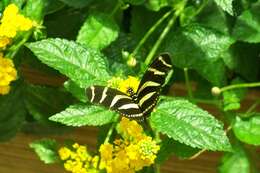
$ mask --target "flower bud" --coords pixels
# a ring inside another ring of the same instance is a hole
[[[214,86],[211,90],[212,95],[217,96],[221,93],[221,92],[220,88],[215,86],[215,88]]]

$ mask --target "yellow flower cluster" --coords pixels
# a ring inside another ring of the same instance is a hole
[[[133,89],[134,92],[136,92],[138,88],[140,82],[138,78],[131,76],[127,76],[129,77],[125,80],[124,80],[119,77],[114,77],[110,80],[108,82],[108,86],[115,88],[116,88],[122,92],[128,94],[129,96],[129,93],[127,92],[129,88]]]
[[[16,35],[18,31],[27,31],[31,29],[35,24],[35,22],[34,22],[28,18],[24,17],[23,15],[19,14],[19,9],[15,4],[11,4],[7,6],[4,11],[0,22],[0,48],[3,49],[9,44],[11,43],[11,38],[14,38]]]
[[[109,143],[102,144],[100,148],[100,155],[101,159],[100,164],[100,169],[106,169],[107,173],[135,173],[135,172],[143,169],[143,167],[153,165],[154,161],[159,150],[159,146],[152,139],[152,138],[144,134],[142,127],[134,120],[131,121],[123,117],[119,125],[119,131],[123,138],[121,139],[115,140],[113,145]]]
[[[78,145],[80,144],[75,143],[72,147],[72,149],[65,147],[60,148],[58,152],[59,152],[60,159],[64,161],[64,168],[68,171],[72,172],[73,173],[98,173],[97,166],[98,168],[98,165],[99,157],[97,156],[92,157],[88,152],[86,146]]]
[[[17,76],[17,72],[11,59],[5,58],[4,58],[2,53],[0,53],[0,94],[4,95],[5,94],[9,93],[10,89],[10,87],[9,85],[11,81],[16,80]]]

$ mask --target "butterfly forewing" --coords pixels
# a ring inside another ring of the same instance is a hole
[[[172,66],[171,60],[169,55],[165,53],[158,56],[151,64],[147,69],[139,85],[137,92],[138,104],[143,112],[144,116],[150,114],[153,109],[156,105],[162,86],[165,82],[165,80],[169,71],[171,70]]]
[[[118,112],[124,116],[132,118],[142,118],[143,116],[142,112],[139,107],[138,104],[134,103],[131,97],[130,97],[125,94],[124,93],[112,88],[100,86],[92,86],[86,89],[86,94],[90,102],[102,105],[110,109],[114,110]]]

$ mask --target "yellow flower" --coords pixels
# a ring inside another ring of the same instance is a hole
[[[8,94],[10,90],[9,84],[13,81],[16,80],[17,76],[17,72],[11,59],[5,58],[3,58],[3,54],[0,53],[0,85],[1,89],[0,90],[0,94]]]
[[[10,90],[10,86],[6,85],[8,86],[0,86],[0,94],[4,95],[9,93]]]
[[[62,160],[67,160],[71,155],[71,150],[65,147],[61,147],[63,148],[60,148],[58,152],[61,159]]]
[[[60,148],[58,152],[61,159],[62,160],[64,161],[64,168],[68,171],[72,172],[73,173],[98,173],[97,167],[99,159],[99,157],[97,156],[93,156],[93,157],[88,153],[87,148],[86,146],[80,145],[77,143],[76,143],[72,145],[72,149],[65,147]]]
[[[119,129],[123,136],[123,137],[128,138],[136,138],[136,140],[138,140],[142,139],[144,135],[143,134],[143,130],[142,126],[137,123],[137,122],[133,120],[131,121],[128,119],[124,117],[122,117],[122,118],[119,125]]]
[[[133,173],[142,169],[146,166],[149,166],[153,164],[157,154],[159,150],[159,145],[157,145],[155,141],[150,137],[145,134],[141,126],[137,122],[133,120],[131,121],[123,117],[119,125],[119,132],[123,137],[123,139],[117,139],[111,144],[105,144],[101,145],[100,150],[101,161],[100,165],[100,169],[106,169],[107,173]]]
[[[4,49],[7,45],[11,43],[11,39],[7,37],[0,37],[0,48],[3,48]]]
[[[14,38],[16,35],[18,31],[27,31],[31,29],[34,25],[35,22],[34,22],[28,18],[24,17],[23,15],[19,14],[19,8],[14,4],[9,4],[5,9],[3,13],[3,15],[1,19],[0,30],[0,37]]]
[[[118,89],[122,92],[126,93],[126,94],[130,95],[130,93],[128,91],[130,88],[136,93],[140,82],[138,78],[131,76],[127,76],[129,77],[125,80],[119,82]]]

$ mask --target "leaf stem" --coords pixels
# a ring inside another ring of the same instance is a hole
[[[235,84],[227,86],[221,88],[220,91],[222,92],[233,89],[240,88],[245,88],[256,87],[260,87],[260,82],[255,82],[257,83],[249,83]]]
[[[108,16],[112,17],[118,10],[121,6],[121,1],[120,2],[119,0],[113,9],[110,15]]]
[[[23,46],[24,42],[25,44],[26,42],[29,38],[31,35],[32,31],[31,31],[27,33],[26,33],[22,39],[21,41],[14,45],[10,47],[6,56],[6,57],[10,57],[8,58],[13,59],[16,54],[21,46]]]
[[[114,121],[116,122],[112,123],[111,127],[110,127],[106,137],[104,141],[104,144],[109,142],[110,138],[117,123],[117,121]]]
[[[179,14],[180,13],[175,13],[169,21],[167,25],[162,32],[158,39],[153,46],[151,50],[147,56],[145,60],[145,64],[148,65],[149,65],[157,50],[161,44],[163,40],[175,22],[176,19]]]
[[[188,72],[188,68],[184,68],[184,74],[186,87],[188,91],[188,95],[191,100],[193,97],[193,95],[190,83]]]
[[[148,30],[144,36],[139,42],[135,49],[133,50],[132,55],[135,56],[138,52],[142,46],[146,41],[149,37],[162,22],[172,13],[172,10],[167,12]]]

